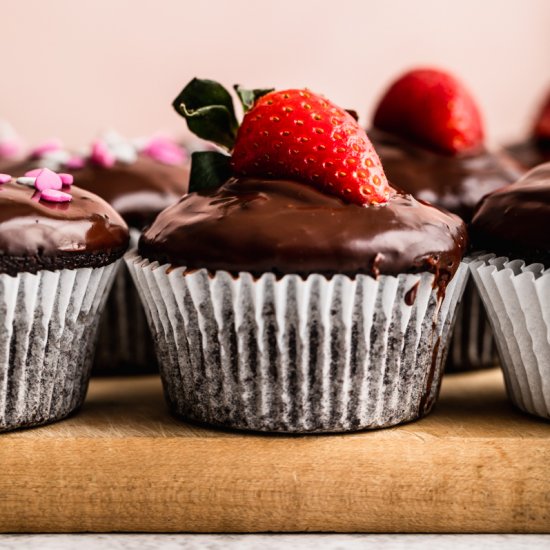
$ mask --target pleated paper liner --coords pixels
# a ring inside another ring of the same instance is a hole
[[[92,363],[100,314],[120,261],[104,267],[54,271],[41,271],[36,274],[22,273],[14,277],[4,274],[0,275],[0,431],[43,424],[64,418],[80,407],[85,397]]]
[[[550,270],[546,270],[542,264],[528,264],[519,260],[510,261],[505,257],[499,257],[492,254],[481,257],[471,264],[471,270],[486,308],[495,336],[509,396],[515,405],[524,411],[545,418],[550,418]]]
[[[153,342],[141,300],[127,268],[124,264],[118,271],[100,321],[98,343],[97,350],[93,366],[93,375],[110,376],[119,376],[158,373],[158,366]],[[139,231],[131,228],[130,233],[132,246],[136,246],[140,235]]]
[[[390,426],[416,419],[429,412],[436,398],[456,307],[468,275],[467,265],[462,264],[448,287],[443,300],[439,299],[432,274],[371,277],[359,275],[353,279],[339,274],[329,279],[320,275],[311,275],[306,280],[292,274],[279,279],[268,273],[256,279],[246,272],[234,277],[222,271],[210,276],[204,269],[187,274],[185,269],[151,263],[132,252],[125,257],[143,301],[156,343],[165,391],[170,407],[175,413],[191,419],[237,429],[280,432],[338,432]]]
[[[456,314],[456,321],[445,368],[447,372],[461,372],[495,367],[499,364],[497,350],[493,332],[478,290],[473,279],[469,279],[466,285],[463,297]]]

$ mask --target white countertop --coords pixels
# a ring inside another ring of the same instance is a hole
[[[241,550],[277,550],[286,548],[296,550],[322,549],[327,550],[432,550],[474,550],[478,548],[485,550],[513,550],[550,549],[550,535],[441,535],[315,534],[208,535],[176,534],[70,534],[68,535],[0,535],[0,550],[19,548],[36,548],[42,550],[62,550],[67,549],[90,550],[100,548],[104,550],[126,550],[130,549],[149,550],[155,549],[170,550],[222,550],[234,548]]]

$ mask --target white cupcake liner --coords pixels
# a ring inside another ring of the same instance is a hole
[[[500,257],[490,254],[481,257],[471,264],[471,270],[486,308],[495,336],[504,373],[507,391],[514,404],[524,411],[545,418],[550,418],[550,270],[546,270],[542,264],[527,264],[520,260],[509,261],[507,257]]]
[[[221,270],[210,276],[205,269],[192,272],[148,261],[131,251],[125,258],[142,299],[155,340],[167,401],[174,412],[187,418],[232,428],[260,431],[291,432],[334,432],[391,426],[419,418],[430,410],[438,394],[442,368],[456,307],[468,275],[467,265],[463,263],[449,285],[443,300],[439,300],[433,274],[383,276],[376,279],[362,275],[356,277],[311,275],[305,280],[293,274],[277,279],[271,272],[256,279],[246,272],[235,277]],[[406,297],[415,286],[417,290],[413,305],[407,305]]]
[[[100,312],[120,261],[104,267],[54,271],[40,271],[36,274],[21,273],[14,277],[6,274],[0,274],[0,431],[48,423],[67,416],[82,404],[87,388]]]
[[[158,366],[153,342],[141,300],[128,270],[124,264],[117,272],[115,279],[100,320],[97,348],[92,371],[92,375],[123,375],[148,374],[158,372]],[[136,246],[140,235],[138,230],[130,229],[130,246]]]
[[[499,364],[497,350],[493,332],[478,290],[473,280],[469,279],[466,285],[462,299],[457,311],[455,324],[445,368],[447,372],[459,372],[494,367]]]

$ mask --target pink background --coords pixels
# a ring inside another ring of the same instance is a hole
[[[265,3],[249,0],[155,0],[0,0],[2,82],[0,86],[0,117],[9,120],[31,143],[56,135],[72,145],[81,145],[109,126],[132,137],[159,130],[183,133],[185,124],[171,109],[170,102],[193,75],[216,79],[228,85],[238,82],[253,87],[283,87],[308,86],[346,107],[358,109],[365,123],[380,92],[394,75],[414,64],[433,64],[452,69],[470,86],[482,105],[492,142],[521,135],[550,81],[550,2],[546,0],[391,0],[387,1],[319,0],[275,0]]]

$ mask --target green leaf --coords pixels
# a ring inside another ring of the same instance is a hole
[[[215,81],[195,78],[188,83],[173,102],[173,106],[178,113],[186,119],[189,129],[200,138],[213,142],[229,150],[233,148],[239,124],[236,118],[232,99],[230,93],[220,84]]]
[[[234,89],[238,96],[242,104],[245,113],[251,109],[256,101],[261,97],[273,91],[273,88],[269,89],[253,89],[251,90],[243,88],[239,85],[234,85]]]
[[[232,176],[232,172],[230,164],[231,157],[219,152],[209,151],[193,152],[191,159],[191,167],[189,188],[189,192],[194,192],[219,187],[224,183]]]

